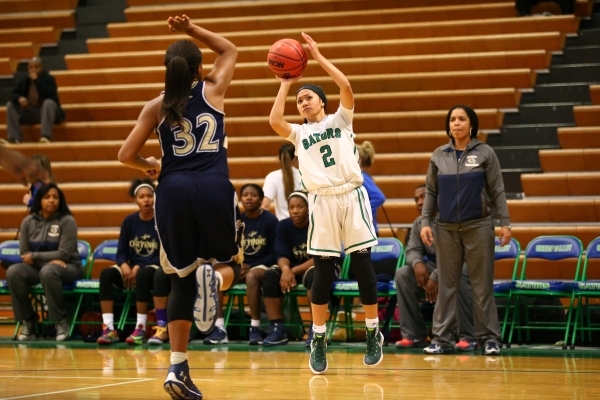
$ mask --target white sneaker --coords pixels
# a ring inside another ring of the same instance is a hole
[[[65,318],[55,324],[56,332],[56,341],[63,341],[67,339],[69,334],[69,329],[70,327],[68,322],[66,318]]]
[[[21,341],[26,341],[30,340],[34,338],[34,323],[30,321],[22,321],[21,326],[22,324],[21,330],[18,336],[18,340]]]
[[[214,271],[211,265],[206,264],[199,266],[196,271],[197,287],[197,294],[193,312],[195,323],[201,333],[205,334],[211,332],[215,325],[217,314],[218,295],[217,286],[217,279]]]

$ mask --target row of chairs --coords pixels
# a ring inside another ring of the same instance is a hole
[[[574,348],[577,334],[580,330],[582,342],[584,330],[588,332],[588,340],[591,340],[591,331],[600,329],[591,320],[592,298],[600,298],[600,236],[590,242],[584,255],[584,247],[580,240],[573,236],[541,236],[531,241],[522,256],[519,242],[513,238],[507,246],[500,246],[496,240],[495,261],[508,260],[512,266],[507,277],[504,269],[496,268],[496,278],[494,282],[495,297],[507,299],[502,326],[502,337],[505,338],[508,329],[507,347],[511,345],[516,330],[521,341],[521,332],[525,331],[529,339],[529,331],[533,329],[551,329],[564,331],[563,349],[569,344]],[[117,240],[107,240],[98,245],[93,252],[88,242],[79,239],[78,248],[84,270],[84,279],[76,281],[73,286],[65,287],[65,295],[73,296],[76,304],[71,319],[69,335],[73,333],[74,326],[82,323],[78,318],[85,295],[99,295],[99,281],[91,278],[94,261],[101,260],[116,262]],[[328,325],[330,334],[337,327],[347,329],[347,337],[352,337],[355,325],[352,312],[355,298],[359,297],[357,281],[352,280],[349,258],[341,256],[342,270],[340,279],[333,284],[332,295],[340,301],[333,301]],[[529,306],[525,306],[522,318],[521,299],[528,297],[552,297],[564,299],[563,307],[567,310],[566,323],[529,321]],[[379,238],[379,245],[372,247],[372,258],[377,273],[391,275],[406,262],[403,244],[395,238]],[[228,297],[225,309],[225,326],[233,325],[230,320],[235,304],[243,315],[246,288],[244,284],[237,284],[226,293]],[[301,285],[286,295],[286,305],[291,312],[291,321],[295,328],[304,329],[303,322],[298,307],[298,297],[306,296],[306,289]],[[18,241],[11,240],[0,243],[0,261],[6,265],[21,261]],[[39,284],[31,288],[32,300],[43,321],[47,321],[47,314],[44,309],[43,290]],[[127,290],[123,311],[117,325],[117,329],[123,329],[129,309],[133,303],[134,291]],[[378,283],[378,297],[396,297],[395,281]],[[0,295],[10,294],[5,280],[0,280]],[[341,308],[345,316],[344,322],[335,320]],[[551,266],[552,261],[559,264],[557,268]]]

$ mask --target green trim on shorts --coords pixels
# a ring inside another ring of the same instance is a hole
[[[361,243],[355,244],[345,249],[346,252],[351,249],[358,246],[362,246],[361,245],[377,241],[377,239],[371,239]]]
[[[311,249],[312,249],[310,244],[312,241],[312,239],[314,231],[314,225],[315,227],[314,221],[314,217],[312,212],[310,212],[310,222],[311,228],[308,237],[308,248]],[[313,203],[313,210],[314,208],[314,204],[316,200],[316,194]]]
[[[376,240],[376,238],[373,234],[374,230],[372,226],[365,218],[363,200],[362,201],[363,194],[359,187],[354,190],[358,190],[358,198],[360,206],[361,214],[362,218],[366,225],[369,229],[369,231],[372,235],[372,238]]]

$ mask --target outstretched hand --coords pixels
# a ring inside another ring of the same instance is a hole
[[[182,16],[169,17],[167,20],[169,27],[169,31],[174,32],[182,32],[184,33],[190,28],[191,22],[187,15],[183,14]]]
[[[301,35],[305,41],[310,51],[313,58],[317,58],[320,54],[317,43],[308,35],[302,31]]]

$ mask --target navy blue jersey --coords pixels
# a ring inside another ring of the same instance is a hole
[[[124,220],[120,232],[116,259],[119,266],[125,262],[132,267],[136,265],[143,267],[147,265],[159,265],[159,243],[158,234],[155,228],[155,222],[154,218],[147,221],[141,219],[138,212],[136,212],[127,216]]]
[[[290,259],[290,268],[304,263],[312,257],[307,252],[308,223],[304,228],[297,228],[289,217],[280,221],[277,226],[275,251],[277,260],[284,257]]]
[[[190,97],[184,111],[181,124],[170,126],[163,120],[156,129],[159,139],[163,156],[159,181],[173,172],[197,172],[223,175],[228,177],[229,173],[227,161],[227,140],[224,125],[224,113],[211,106],[207,101],[204,95],[204,82],[193,82]]]
[[[257,218],[251,219],[247,217],[245,212],[241,214],[241,218],[245,225],[244,232],[243,246],[244,254],[244,263],[248,264],[251,268],[258,265],[263,265],[270,267],[276,263],[275,256],[275,238],[278,221],[277,217],[267,211],[263,211]]]

